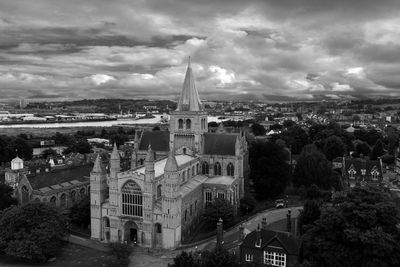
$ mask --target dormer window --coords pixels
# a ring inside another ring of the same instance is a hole
[[[379,174],[380,174],[377,170],[375,166],[374,168],[371,172],[372,180],[376,180],[374,181],[378,180]]]
[[[253,262],[253,254],[245,254],[245,261],[248,262]]]
[[[364,176],[366,173],[366,169],[361,169],[361,174]]]
[[[347,172],[349,173],[349,177],[350,179],[354,179],[355,177],[356,171],[353,169],[351,169]]]

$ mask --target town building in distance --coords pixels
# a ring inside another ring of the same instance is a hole
[[[105,242],[132,242],[144,247],[174,249],[189,236],[199,222],[203,211],[216,197],[229,200],[237,211],[240,199],[244,194],[244,183],[248,170],[248,151],[246,138],[244,132],[230,133],[221,128],[215,133],[208,132],[207,114],[199,98],[191,68],[189,63],[178,105],[176,111],[172,112],[169,124],[169,133],[160,131],[156,134],[142,133],[135,145],[131,160],[131,169],[121,172],[121,160],[119,152],[115,144],[109,163],[109,173],[105,167],[106,163],[99,155],[90,176],[91,216],[91,238]],[[144,149],[146,154],[144,159],[140,156]]]

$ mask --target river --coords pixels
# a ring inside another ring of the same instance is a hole
[[[80,122],[58,123],[48,123],[26,124],[14,124],[0,125],[0,128],[57,128],[80,127],[109,127],[117,125],[124,125],[147,124],[156,124],[161,122],[161,115],[154,115],[154,118],[144,119],[134,120],[136,119],[121,119],[109,121],[94,121]],[[208,116],[208,122],[218,122],[223,121],[214,116]]]

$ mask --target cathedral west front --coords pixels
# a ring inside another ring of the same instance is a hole
[[[202,213],[215,198],[225,198],[238,210],[240,200],[244,194],[244,181],[247,171],[248,151],[244,132],[228,133],[221,125],[216,132],[208,132],[207,113],[204,109],[198,95],[191,67],[189,62],[177,109],[170,114],[169,131],[144,132],[138,138],[134,153],[132,153],[131,166],[129,170],[121,171],[121,161],[119,152],[115,144],[109,163],[109,171],[106,171],[105,164],[99,155],[96,160],[90,176],[91,226],[91,237],[102,242],[122,242],[135,243],[141,247],[174,249],[192,232],[201,219]]]

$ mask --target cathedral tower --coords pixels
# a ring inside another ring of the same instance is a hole
[[[203,133],[208,131],[207,113],[205,112],[199,97],[198,92],[195,86],[195,82],[190,63],[190,57],[184,81],[182,90],[176,111],[171,113],[170,126],[170,150],[179,154],[192,154],[200,152],[201,144],[201,137]]]
[[[162,210],[164,215],[163,228],[163,248],[174,248],[179,245],[181,238],[181,198],[179,188],[180,190],[180,183],[179,179],[178,166],[174,153],[170,152],[164,169],[164,173],[165,177],[162,188]]]
[[[97,155],[97,157],[92,170],[90,174],[90,193],[91,215],[91,234],[92,238],[100,240],[102,236],[101,231],[102,228],[101,223],[102,216],[101,211],[101,206],[104,201],[107,197],[107,180],[106,171],[103,165],[100,155]]]
[[[117,206],[118,206],[118,172],[119,174],[121,168],[120,165],[120,156],[116,143],[114,143],[113,151],[112,151],[110,160],[110,164],[109,185],[109,191],[110,199],[109,197],[110,205]]]

